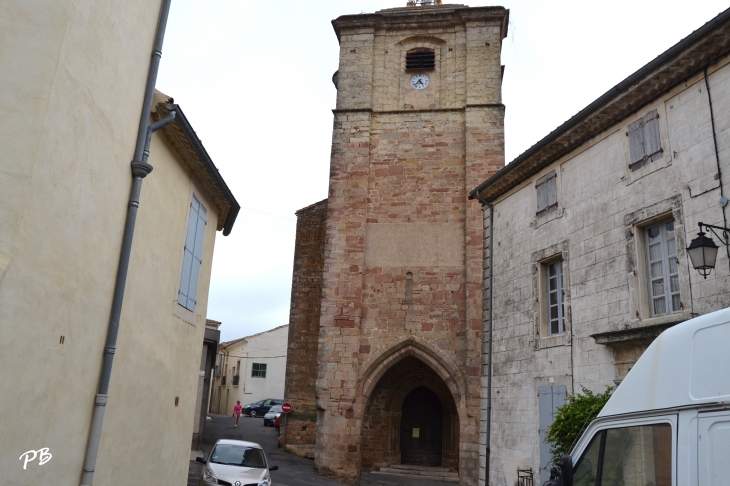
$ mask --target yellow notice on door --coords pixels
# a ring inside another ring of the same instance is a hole
[[[419,438],[420,436],[420,428],[413,428],[413,433],[412,437],[415,438]]]

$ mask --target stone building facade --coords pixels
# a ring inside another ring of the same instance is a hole
[[[730,305],[728,253],[716,236],[714,241],[721,247],[716,268],[706,280],[692,268],[685,249],[697,234],[699,222],[727,227],[727,200],[730,178],[730,11],[726,11],[615,87],[471,192],[494,209],[484,211],[485,277],[492,266],[493,280],[484,282],[486,297],[491,284],[494,339],[490,469],[488,485],[516,485],[519,470],[531,470],[541,485],[546,478],[550,454],[542,439],[556,407],[565,402],[566,393],[580,392],[583,386],[598,393],[621,381],[651,341],[665,329],[690,318]],[[486,366],[482,409],[487,409]]]
[[[482,214],[478,201],[468,201],[468,190],[504,165],[500,51],[507,29],[508,11],[500,7],[469,8],[460,4],[389,9],[372,14],[344,16],[332,21],[340,44],[340,67],[333,79],[337,87],[328,200],[300,212],[295,259],[286,399],[292,402],[294,413],[284,433],[287,449],[313,450],[318,472],[350,484],[358,484],[361,471],[401,463],[445,467],[459,474],[461,485],[477,485],[479,462],[480,382],[482,359]],[[316,240],[303,245],[302,237]],[[317,341],[315,370],[314,337]]]

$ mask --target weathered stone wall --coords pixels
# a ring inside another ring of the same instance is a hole
[[[703,76],[700,72],[545,168],[494,202],[494,344],[491,485],[511,485],[516,483],[518,469],[532,469],[539,476],[538,386],[565,385],[569,393],[586,387],[598,393],[623,378],[651,340],[665,328],[692,317],[730,305],[728,259],[724,248],[719,252],[717,265],[706,281],[692,268],[684,249],[697,234],[697,222],[725,226],[720,200],[720,188],[707,92]],[[674,218],[682,311],[653,318],[647,303],[646,252],[642,231],[648,223],[666,218]],[[552,337],[541,335],[539,328],[539,307],[544,299],[539,292],[539,268],[541,260],[557,255],[563,257],[566,319],[566,333]],[[653,110],[658,110],[663,157],[634,172],[628,170],[628,125]],[[725,60],[714,66],[709,75],[722,174],[727,174],[730,163],[730,89],[730,68]],[[536,180],[554,169],[558,176],[558,210],[544,218],[536,217]],[[485,210],[484,248],[488,250],[489,214]],[[730,178],[722,178],[726,195]]]
[[[500,89],[500,52],[507,12],[500,8],[447,7],[392,9],[377,14],[342,17],[333,22],[342,45],[333,136],[316,389],[318,417],[315,463],[320,473],[353,484],[358,483],[361,465],[370,468],[398,459],[391,449],[384,449],[383,434],[388,430],[380,403],[392,390],[383,376],[411,356],[427,366],[443,392],[454,413],[454,454],[443,461],[460,472],[461,484],[476,484],[478,475],[481,344],[482,219],[479,202],[467,200],[467,191],[503,166],[503,116]],[[408,84],[411,74],[404,69],[405,52],[419,46],[435,50],[437,62],[428,88],[416,93]]]
[[[284,440],[288,451],[313,458],[316,433],[316,405],[314,381],[317,367],[320,308],[322,288],[323,254],[325,239],[325,222],[327,211],[327,199],[297,211],[297,222],[287,355],[284,399],[293,405],[293,409],[283,421],[281,436]]]

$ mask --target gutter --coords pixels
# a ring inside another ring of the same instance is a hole
[[[477,192],[476,197],[483,206],[489,208],[490,225],[489,232],[489,265],[488,280],[489,284],[487,300],[488,304],[488,316],[487,314],[488,328],[487,334],[488,344],[487,388],[487,406],[486,429],[485,468],[485,485],[489,485],[491,445],[491,422],[492,400],[492,382],[493,316],[493,258],[494,210],[493,205],[482,198],[481,194]]]
[[[165,109],[171,111],[175,111],[177,115],[175,123],[186,138],[217,187],[223,194],[230,205],[230,208],[225,221],[223,231],[223,236],[228,236],[231,232],[233,226],[240,210],[240,206],[216,167],[182,110],[178,104],[166,104]]]
[[[93,411],[90,432],[86,450],[81,482],[80,486],[92,486],[98,450],[102,432],[105,409],[109,398],[108,393],[119,328],[123,300],[140,197],[142,181],[153,169],[148,162],[150,142],[153,132],[171,123],[175,119],[176,113],[172,108],[166,117],[152,124],[149,123],[154,92],[171,0],[163,0],[161,7],[149,69],[134,157],[131,163],[132,181],[114,291],[100,378]]]
[[[640,80],[676,56],[691,45],[730,19],[730,9],[727,9],[647,64],[612,88],[600,97],[549,134],[469,193],[469,198],[474,199],[476,195],[502,178],[570,129],[584,121],[587,117],[595,112],[600,107],[606,104],[614,98],[627,91]],[[702,71],[702,67],[693,72]]]

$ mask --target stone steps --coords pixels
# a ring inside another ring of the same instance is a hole
[[[432,480],[432,481],[459,482],[459,475],[455,472],[449,472],[448,468],[395,464],[388,467],[381,467],[379,471],[372,471],[373,474],[385,474],[393,476]]]

